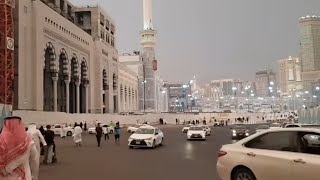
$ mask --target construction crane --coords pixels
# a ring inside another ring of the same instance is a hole
[[[14,28],[13,13],[13,9],[15,4],[15,0],[0,0],[0,104],[12,106],[13,104],[13,94],[14,68]]]

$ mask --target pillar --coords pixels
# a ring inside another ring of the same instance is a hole
[[[89,101],[89,94],[88,89],[89,85],[87,84],[85,84],[85,88],[86,98],[86,102],[85,113],[88,114],[89,113],[88,109],[89,111],[89,105],[88,107]]]
[[[108,90],[104,90],[105,103],[104,104],[106,112],[105,112],[106,114],[109,110],[109,100],[108,96],[109,98]]]
[[[53,94],[54,108],[54,112],[57,112],[57,85],[58,77],[52,77],[53,83]]]
[[[76,113],[80,113],[80,82],[76,82],[75,85],[76,83]]]
[[[69,88],[70,80],[65,80],[66,88],[66,113],[69,113],[70,111],[70,105],[69,102],[70,104],[69,100],[70,102]]]

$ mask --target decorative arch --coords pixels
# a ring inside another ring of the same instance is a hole
[[[66,94],[67,89],[67,85],[65,81],[69,79],[69,62],[67,53],[65,49],[63,47],[60,51],[59,60],[58,83],[57,81],[57,110],[61,112],[67,112],[67,92]]]
[[[78,59],[76,54],[73,54],[71,58],[70,65],[71,71],[70,75],[69,92],[69,109],[70,113],[76,113],[77,111],[77,84],[80,83],[79,74],[79,64]]]
[[[87,111],[87,87],[89,83],[88,74],[88,68],[87,63],[85,58],[83,58],[80,65],[80,98],[80,113],[86,113]]]
[[[43,78],[43,110],[46,111],[54,111],[54,95],[53,90],[54,92],[53,85],[53,78],[57,77],[56,57],[55,50],[55,49],[52,43],[50,42],[49,42],[45,45],[44,54],[44,59]]]

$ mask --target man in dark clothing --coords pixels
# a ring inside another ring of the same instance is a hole
[[[55,134],[54,133],[51,129],[51,126],[50,125],[46,125],[47,129],[44,134],[44,137],[47,144],[47,145],[44,155],[45,153],[44,162],[45,164],[50,163],[52,163],[54,161],[55,157],[54,158],[55,154],[55,147],[54,138]]]
[[[80,128],[83,129],[83,124],[84,123],[80,122]]]
[[[103,130],[101,126],[100,127],[100,123],[99,122],[96,128],[96,136],[98,147],[100,147],[101,137],[103,133]]]
[[[87,131],[87,123],[85,121],[84,126],[84,131]]]

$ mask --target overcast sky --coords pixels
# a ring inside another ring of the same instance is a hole
[[[225,78],[239,78],[247,80],[252,80],[256,71],[270,67],[274,67],[276,60],[292,55],[296,57],[299,53],[299,33],[298,18],[307,15],[320,15],[320,0],[153,0],[153,24],[158,33],[156,51],[156,57],[158,61],[160,74],[165,80],[174,81],[182,81],[190,79],[195,75],[202,81]],[[119,53],[129,52],[142,49],[139,40],[139,32],[143,27],[143,19],[142,0],[100,0],[100,4],[116,22],[117,38],[117,46]],[[94,0],[73,0],[73,2],[84,4],[94,2]]]

